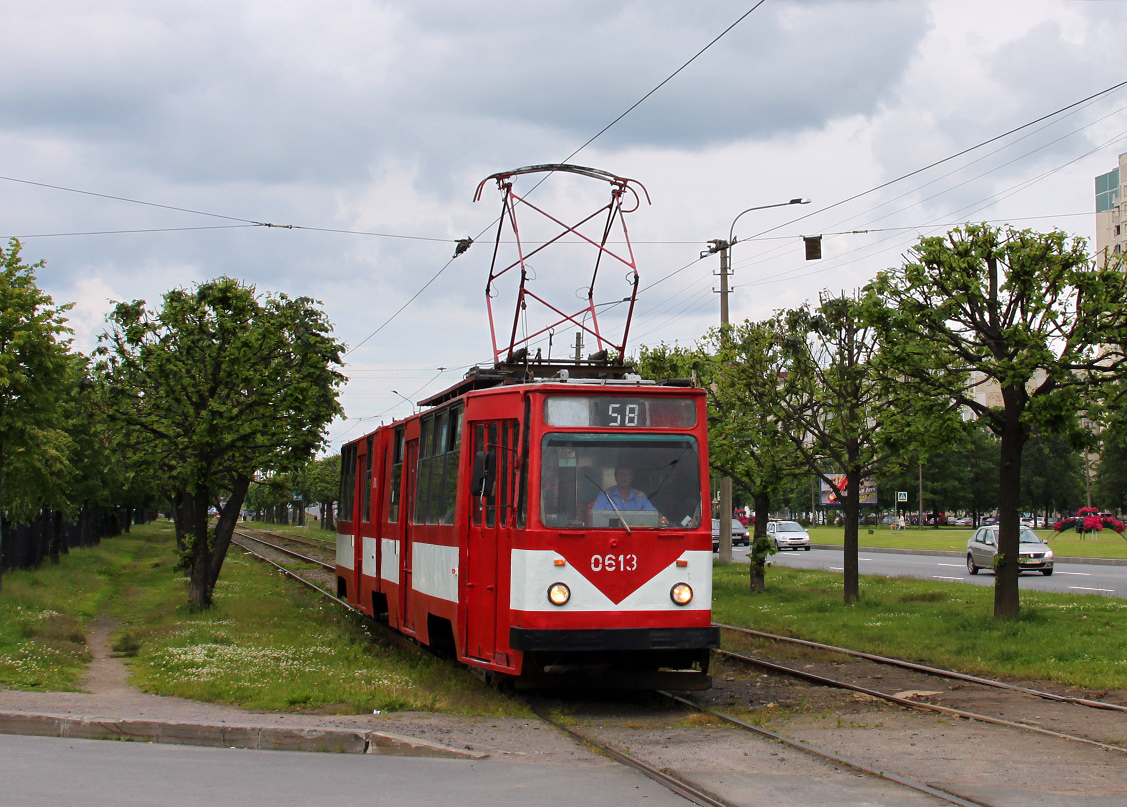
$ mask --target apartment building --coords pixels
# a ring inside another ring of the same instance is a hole
[[[1117,168],[1095,178],[1096,217],[1096,249],[1099,265],[1104,265],[1105,255],[1112,256],[1123,255],[1127,250],[1127,223],[1124,219],[1124,209],[1127,205],[1127,153],[1119,155]]]

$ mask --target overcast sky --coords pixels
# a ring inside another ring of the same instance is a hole
[[[501,200],[492,182],[474,204],[477,183],[499,170],[561,161],[673,73],[756,4],[756,0],[407,1],[5,0],[0,15],[5,34],[0,69],[0,236],[21,236],[27,261],[46,260],[39,282],[59,302],[76,302],[71,321],[79,350],[92,349],[112,300],[159,300],[164,291],[226,274],[270,292],[320,299],[349,353],[343,402],[350,420],[331,427],[333,446],[410,411],[407,402],[452,385],[472,365],[493,359],[483,292]],[[642,281],[630,344],[692,343],[717,322],[716,257],[699,258],[709,239],[726,238],[736,215],[746,208],[808,196],[813,204],[747,213],[735,228],[732,320],[757,319],[816,298],[820,290],[851,291],[901,258],[917,239],[971,219],[1094,237],[1094,182],[1127,148],[1127,87],[985,147],[844,204],[837,204],[1127,80],[1116,56],[1127,39],[1127,4],[1118,0],[767,0],[636,109],[570,160],[640,181],[651,199],[627,218]],[[578,308],[573,292],[591,272],[592,254],[562,244],[537,267],[540,287]],[[601,184],[555,174],[530,199],[566,217],[586,215],[606,200]],[[377,335],[367,338],[449,262],[457,238],[483,236]],[[604,271],[595,302],[622,298],[623,270]],[[801,236],[824,233],[822,261],[805,262]],[[248,220],[365,234],[245,226]],[[574,344],[574,328],[553,339],[556,355]],[[604,326],[620,329],[619,309],[607,308]],[[501,297],[497,316],[511,327],[512,315]]]

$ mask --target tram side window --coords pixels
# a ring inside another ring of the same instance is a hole
[[[433,461],[432,456],[435,419],[431,414],[422,420],[415,484],[415,511],[412,516],[412,523],[419,524],[427,524],[430,500],[428,495],[428,491],[432,473]]]
[[[450,409],[443,450],[444,482],[439,490],[440,502],[434,510],[438,515],[438,524],[453,524],[455,519],[461,442],[461,430],[462,408],[458,406]]]
[[[399,426],[394,433],[393,444],[392,465],[389,488],[388,521],[396,524],[399,520],[399,507],[403,460],[404,456],[405,437],[403,428]]]
[[[339,497],[339,513],[341,518],[351,522],[354,518],[353,509],[357,459],[357,445],[353,444],[346,446],[342,449],[341,464],[341,485]]]
[[[370,522],[370,514],[373,464],[373,443],[374,435],[368,435],[366,442],[366,452],[364,464],[365,469],[362,493],[361,513],[363,522]]]

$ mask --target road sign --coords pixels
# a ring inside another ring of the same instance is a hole
[[[906,503],[908,500],[908,493],[904,491],[897,491],[897,503]]]

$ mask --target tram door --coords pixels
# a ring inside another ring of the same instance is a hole
[[[465,653],[469,656],[491,662],[495,661],[498,644],[498,629],[507,631],[509,621],[508,578],[510,568],[511,534],[516,514],[516,468],[518,424],[514,419],[476,423],[472,425],[473,471],[471,478],[471,521],[467,546],[466,623]],[[502,647],[508,647],[507,635],[499,642]]]
[[[413,602],[413,581],[412,576],[413,522],[417,482],[416,477],[419,440],[415,439],[407,442],[406,446],[403,482],[404,486],[403,503],[400,521],[403,529],[400,552],[400,565],[401,571],[400,600],[403,629],[408,632],[415,632],[414,618],[412,610]]]

